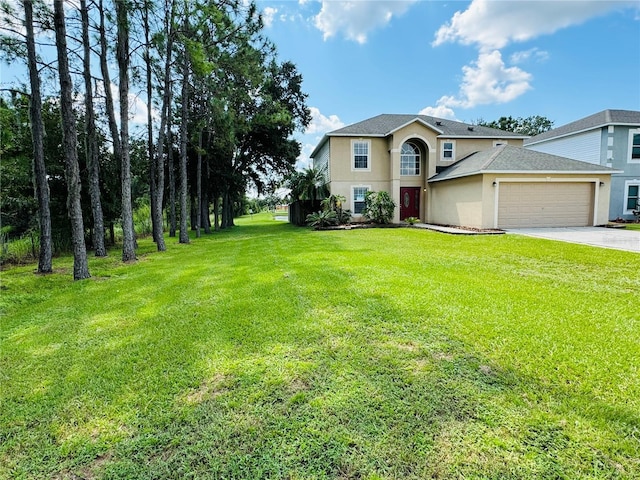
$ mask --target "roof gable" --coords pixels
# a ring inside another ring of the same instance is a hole
[[[604,173],[609,174],[618,172],[618,170],[568,158],[527,149],[508,145],[502,145],[490,149],[474,153],[457,162],[433,177],[428,182],[434,182],[486,173],[528,172],[556,174],[561,173]]]
[[[624,110],[616,110],[608,109],[559,127],[540,134],[525,140],[524,144],[529,145],[552,139],[570,135],[600,128],[610,125],[619,125],[640,126],[640,111]]]

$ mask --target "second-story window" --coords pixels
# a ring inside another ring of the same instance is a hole
[[[455,157],[455,142],[450,140],[448,141],[443,141],[442,144],[442,160],[445,161],[453,161]]]
[[[629,162],[640,163],[640,129],[634,129],[629,131]]]
[[[420,175],[420,152],[417,146],[408,142],[402,145],[401,151],[400,174],[404,176],[415,176]]]
[[[370,141],[352,141],[352,151],[353,157],[352,162],[352,166],[354,170],[370,170]]]

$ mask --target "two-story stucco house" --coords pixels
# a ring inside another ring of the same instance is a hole
[[[496,129],[422,115],[384,114],[327,133],[311,154],[315,168],[325,174],[331,193],[345,196],[355,222],[361,219],[366,191],[388,191],[398,207],[393,221],[397,223],[408,217],[416,217],[424,222],[487,228],[511,228],[521,226],[592,225],[606,222],[611,169],[542,153],[530,152],[522,148],[526,136]]]
[[[524,145],[527,149],[563,156],[613,168],[621,171],[612,175],[611,182],[611,194],[609,206],[609,219],[622,218],[628,220],[634,219],[632,212],[640,195],[640,111],[620,110],[605,110],[525,140]]]
[[[502,144],[522,146],[525,136],[490,128],[422,115],[398,114],[383,114],[328,133],[324,136],[311,155],[315,168],[325,173],[332,193],[345,196],[355,219],[359,219],[364,203],[364,195],[368,190],[389,192],[398,206],[395,221],[413,216],[425,220],[427,216],[427,197],[428,179],[439,171],[472,153]]]

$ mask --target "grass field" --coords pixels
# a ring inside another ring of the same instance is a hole
[[[379,229],[317,232],[274,221],[269,213],[238,220],[239,227],[181,245],[168,238],[168,252],[156,253],[150,240],[141,240],[137,263],[123,266],[116,250],[107,259],[90,259],[91,280],[72,282],[72,258],[54,259],[54,275],[34,275],[34,265],[3,270],[0,288],[1,337],[0,360],[0,478],[108,479],[221,478],[343,479],[482,478],[640,478],[640,256],[633,253],[509,235],[493,236],[454,236],[416,229]]]

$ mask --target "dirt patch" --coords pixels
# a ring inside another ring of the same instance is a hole
[[[444,352],[435,352],[434,354],[433,352],[433,357],[435,360],[442,361],[452,361],[454,360],[454,356],[452,354]]]
[[[108,452],[95,458],[92,462],[78,470],[76,473],[66,470],[59,473],[52,479],[56,480],[93,480],[100,477],[99,473],[103,466],[112,459],[112,454]]]
[[[217,397],[228,391],[226,386],[227,378],[224,374],[219,373],[212,378],[205,381],[201,386],[187,394],[183,397],[185,402],[191,404],[198,404],[208,399]]]
[[[293,393],[308,391],[310,388],[309,384],[303,379],[299,378],[294,378],[296,379],[292,380],[288,387],[289,391]]]
[[[412,342],[407,342],[409,343],[399,343],[395,345],[398,349],[409,352],[415,352],[419,350],[420,346]]]

